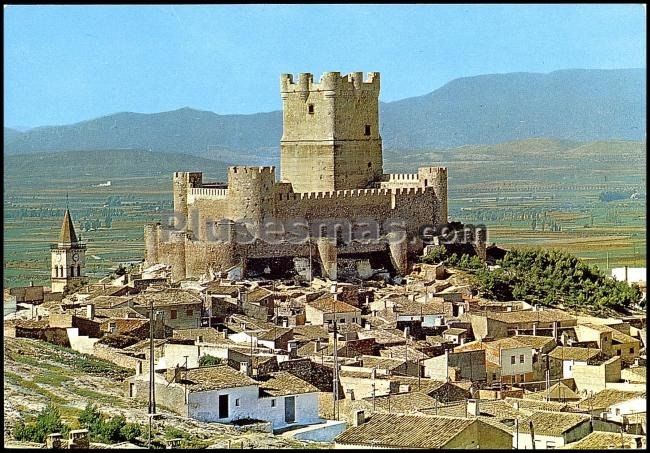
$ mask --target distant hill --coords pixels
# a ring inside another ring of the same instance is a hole
[[[19,130],[7,127],[4,127],[4,143],[6,147],[8,145],[6,144],[11,142],[23,133]]]
[[[563,70],[547,74],[517,73],[486,75],[456,79],[427,95],[381,104],[381,126],[385,149],[413,151],[436,148],[447,148],[476,144],[492,144],[535,137],[549,137],[579,141],[618,139],[625,140],[646,140],[645,69],[624,69],[620,70]],[[130,148],[172,153],[184,153],[242,164],[257,165],[277,164],[282,127],[282,113],[278,111],[248,115],[219,115],[212,112],[184,108],[174,111],[151,114],[120,113],[66,126],[39,127],[22,133],[5,128],[5,154],[10,155],[54,151]]]
[[[201,170],[211,177],[226,181],[228,163],[179,153],[156,153],[148,150],[135,150],[92,150],[70,151],[55,153],[38,153],[16,156],[5,156],[4,171],[5,183],[24,179],[28,177],[43,178],[48,181],[61,181],[67,184],[68,178],[109,180],[113,178],[128,178],[160,176],[169,179],[174,171],[182,171]]]

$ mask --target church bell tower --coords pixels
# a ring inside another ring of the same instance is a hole
[[[51,279],[52,293],[61,293],[74,284],[83,280],[85,276],[85,255],[86,245],[80,241],[77,237],[69,210],[67,206],[61,228],[58,243],[51,245],[52,268]]]

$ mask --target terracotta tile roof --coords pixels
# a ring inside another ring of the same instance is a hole
[[[450,328],[443,332],[443,335],[454,335],[456,336],[462,334],[467,333],[467,329],[457,328]]]
[[[445,385],[445,382],[431,379],[429,378],[421,378],[405,376],[400,376],[392,375],[390,376],[376,376],[379,378],[383,378],[388,379],[394,382],[397,382],[401,385],[408,385],[411,391],[415,391],[429,395],[433,392],[439,389]],[[453,382],[448,384],[453,385]]]
[[[133,297],[134,304],[144,307],[149,307],[152,300],[154,307],[195,304],[202,304],[201,299],[197,296],[186,290],[172,289],[166,289],[162,291],[145,291],[138,294]]]
[[[551,386],[550,386],[548,390],[543,390],[525,395],[524,398],[528,399],[545,401],[547,398],[553,401],[576,401],[583,398],[562,382],[559,382]]]
[[[291,333],[293,329],[291,328],[276,327],[269,330],[264,331],[257,335],[258,340],[274,341],[289,333]]]
[[[637,439],[641,440],[643,436],[617,433],[613,432],[595,431],[576,442],[573,442],[565,445],[563,449],[581,449],[594,450],[617,449],[621,448],[630,449],[637,449]]]
[[[598,349],[585,348],[577,347],[570,347],[558,346],[552,350],[549,354],[550,357],[561,360],[570,360],[586,362],[591,359],[599,355],[601,351]]]
[[[219,344],[235,344],[233,341],[223,337],[222,333],[211,327],[204,327],[200,328],[178,329],[173,329],[172,337],[176,339],[188,339],[195,340],[199,337],[203,338],[201,342]]]
[[[530,432],[529,422],[533,421],[533,428],[536,435],[559,436],[573,428],[585,422],[589,423],[590,416],[586,414],[564,412],[546,411],[536,411],[519,423],[519,430],[522,432]]]
[[[105,295],[101,295],[88,299],[88,303],[94,305],[95,309],[106,308],[114,308],[125,305],[134,297],[132,296],[117,296]]]
[[[393,394],[386,396],[374,397],[374,403],[372,397],[363,399],[371,403],[372,401],[377,410],[382,412],[386,411],[392,414],[407,414],[416,412],[419,410],[434,407],[436,403],[435,399],[423,393],[415,391],[415,392]]]
[[[313,340],[320,339],[325,339],[329,337],[327,330],[322,326],[310,325],[294,326],[293,328],[294,332],[294,337],[298,338],[300,337]]]
[[[226,295],[232,297],[237,297],[239,293],[239,286],[235,285],[226,285],[216,282],[212,282],[206,286],[206,294],[222,295]]]
[[[605,389],[589,397],[587,397],[578,404],[578,408],[596,411],[602,409],[606,409],[615,404],[639,397],[646,394],[645,392],[625,391],[613,389]]]
[[[442,448],[471,425],[477,420],[446,417],[379,414],[375,414],[365,423],[359,426],[351,428],[339,435],[334,441],[338,444],[412,448]]]
[[[507,397],[503,400],[511,406],[514,407],[518,405],[520,409],[536,410],[555,411],[559,412],[563,411],[569,407],[566,403],[555,402],[549,401],[541,401],[533,399],[526,399]]]
[[[246,300],[249,302],[258,302],[264,299],[273,295],[273,292],[267,289],[261,287],[257,287],[248,291],[246,295]]]
[[[361,339],[371,338],[375,338],[376,342],[380,344],[403,344],[407,341],[404,337],[403,332],[398,331],[394,329],[376,329],[368,331],[359,331],[357,335]]]
[[[392,358],[414,362],[418,360],[426,359],[430,357],[426,354],[410,346],[399,345],[397,346],[391,346],[386,348],[379,351],[381,357]]]
[[[405,298],[396,302],[395,312],[399,315],[408,315],[419,316],[420,314],[424,315],[441,314],[445,313],[444,305],[440,302],[433,302],[421,303],[413,301],[410,301]]]
[[[512,337],[520,342],[528,345],[532,348],[540,350],[549,345],[555,342],[553,337],[544,336],[522,335],[517,335]]]
[[[271,378],[264,381],[260,381],[260,396],[280,396],[319,392],[318,388],[286,371],[275,372],[270,374]]]
[[[334,305],[334,301],[330,295],[326,298],[320,298],[314,301],[306,304],[317,310],[321,311],[325,313],[333,313],[335,308],[337,313],[348,313],[361,312],[361,310],[351,305],[341,301],[336,301],[336,305]]]
[[[218,365],[215,366],[195,368],[187,370],[187,379],[188,389],[195,392],[226,389],[231,388],[255,385],[259,385],[258,382],[247,376],[226,365]],[[185,376],[185,372],[181,370],[182,383],[184,383]]]
[[[576,317],[572,316],[561,310],[551,309],[546,309],[534,311],[530,310],[522,311],[500,312],[487,312],[487,318],[497,320],[509,324],[537,322],[543,322],[545,323],[557,321],[573,321],[577,319]]]
[[[127,306],[122,307],[114,308],[101,308],[95,310],[95,318],[121,319],[148,319],[146,316]],[[84,311],[81,315],[86,316],[87,313]]]
[[[361,359],[363,368],[374,368],[388,370],[393,370],[402,366],[405,364],[405,361],[401,359],[384,357],[370,356],[364,355]]]

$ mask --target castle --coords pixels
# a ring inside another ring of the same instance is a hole
[[[202,172],[176,172],[173,176],[173,205],[178,217],[173,228],[159,223],[144,226],[145,265],[166,264],[171,266],[172,282],[237,268],[245,275],[279,275],[288,270],[320,274],[334,280],[345,274],[357,278],[367,278],[375,268],[388,268],[392,274],[405,275],[412,257],[421,252],[425,244],[422,239],[424,226],[438,229],[447,224],[447,169],[443,167],[423,167],[413,174],[384,174],[379,119],[380,75],[372,71],[365,80],[361,71],[342,76],[339,72],[327,72],[315,83],[310,73],[300,74],[296,82],[290,74],[282,74],[280,83],[283,106],[283,134],[281,140],[281,174],[278,182],[275,167],[232,167],[228,169],[227,184],[203,182]],[[357,234],[369,220],[374,229],[373,240],[365,240]],[[287,231],[285,222],[301,225],[302,231]],[[345,225],[331,228],[331,222]],[[274,226],[269,234],[269,218]],[[301,233],[302,241],[295,240]]]

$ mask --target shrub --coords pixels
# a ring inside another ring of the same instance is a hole
[[[45,442],[47,436],[52,433],[58,432],[66,435],[70,428],[63,424],[58,408],[52,404],[50,402],[38,415],[34,423],[26,425],[21,421],[17,424],[14,430],[14,437],[20,441],[27,441],[39,443]]]
[[[199,365],[200,367],[207,366],[212,366],[221,364],[222,360],[220,358],[209,355],[204,355],[200,357],[199,361]]]

